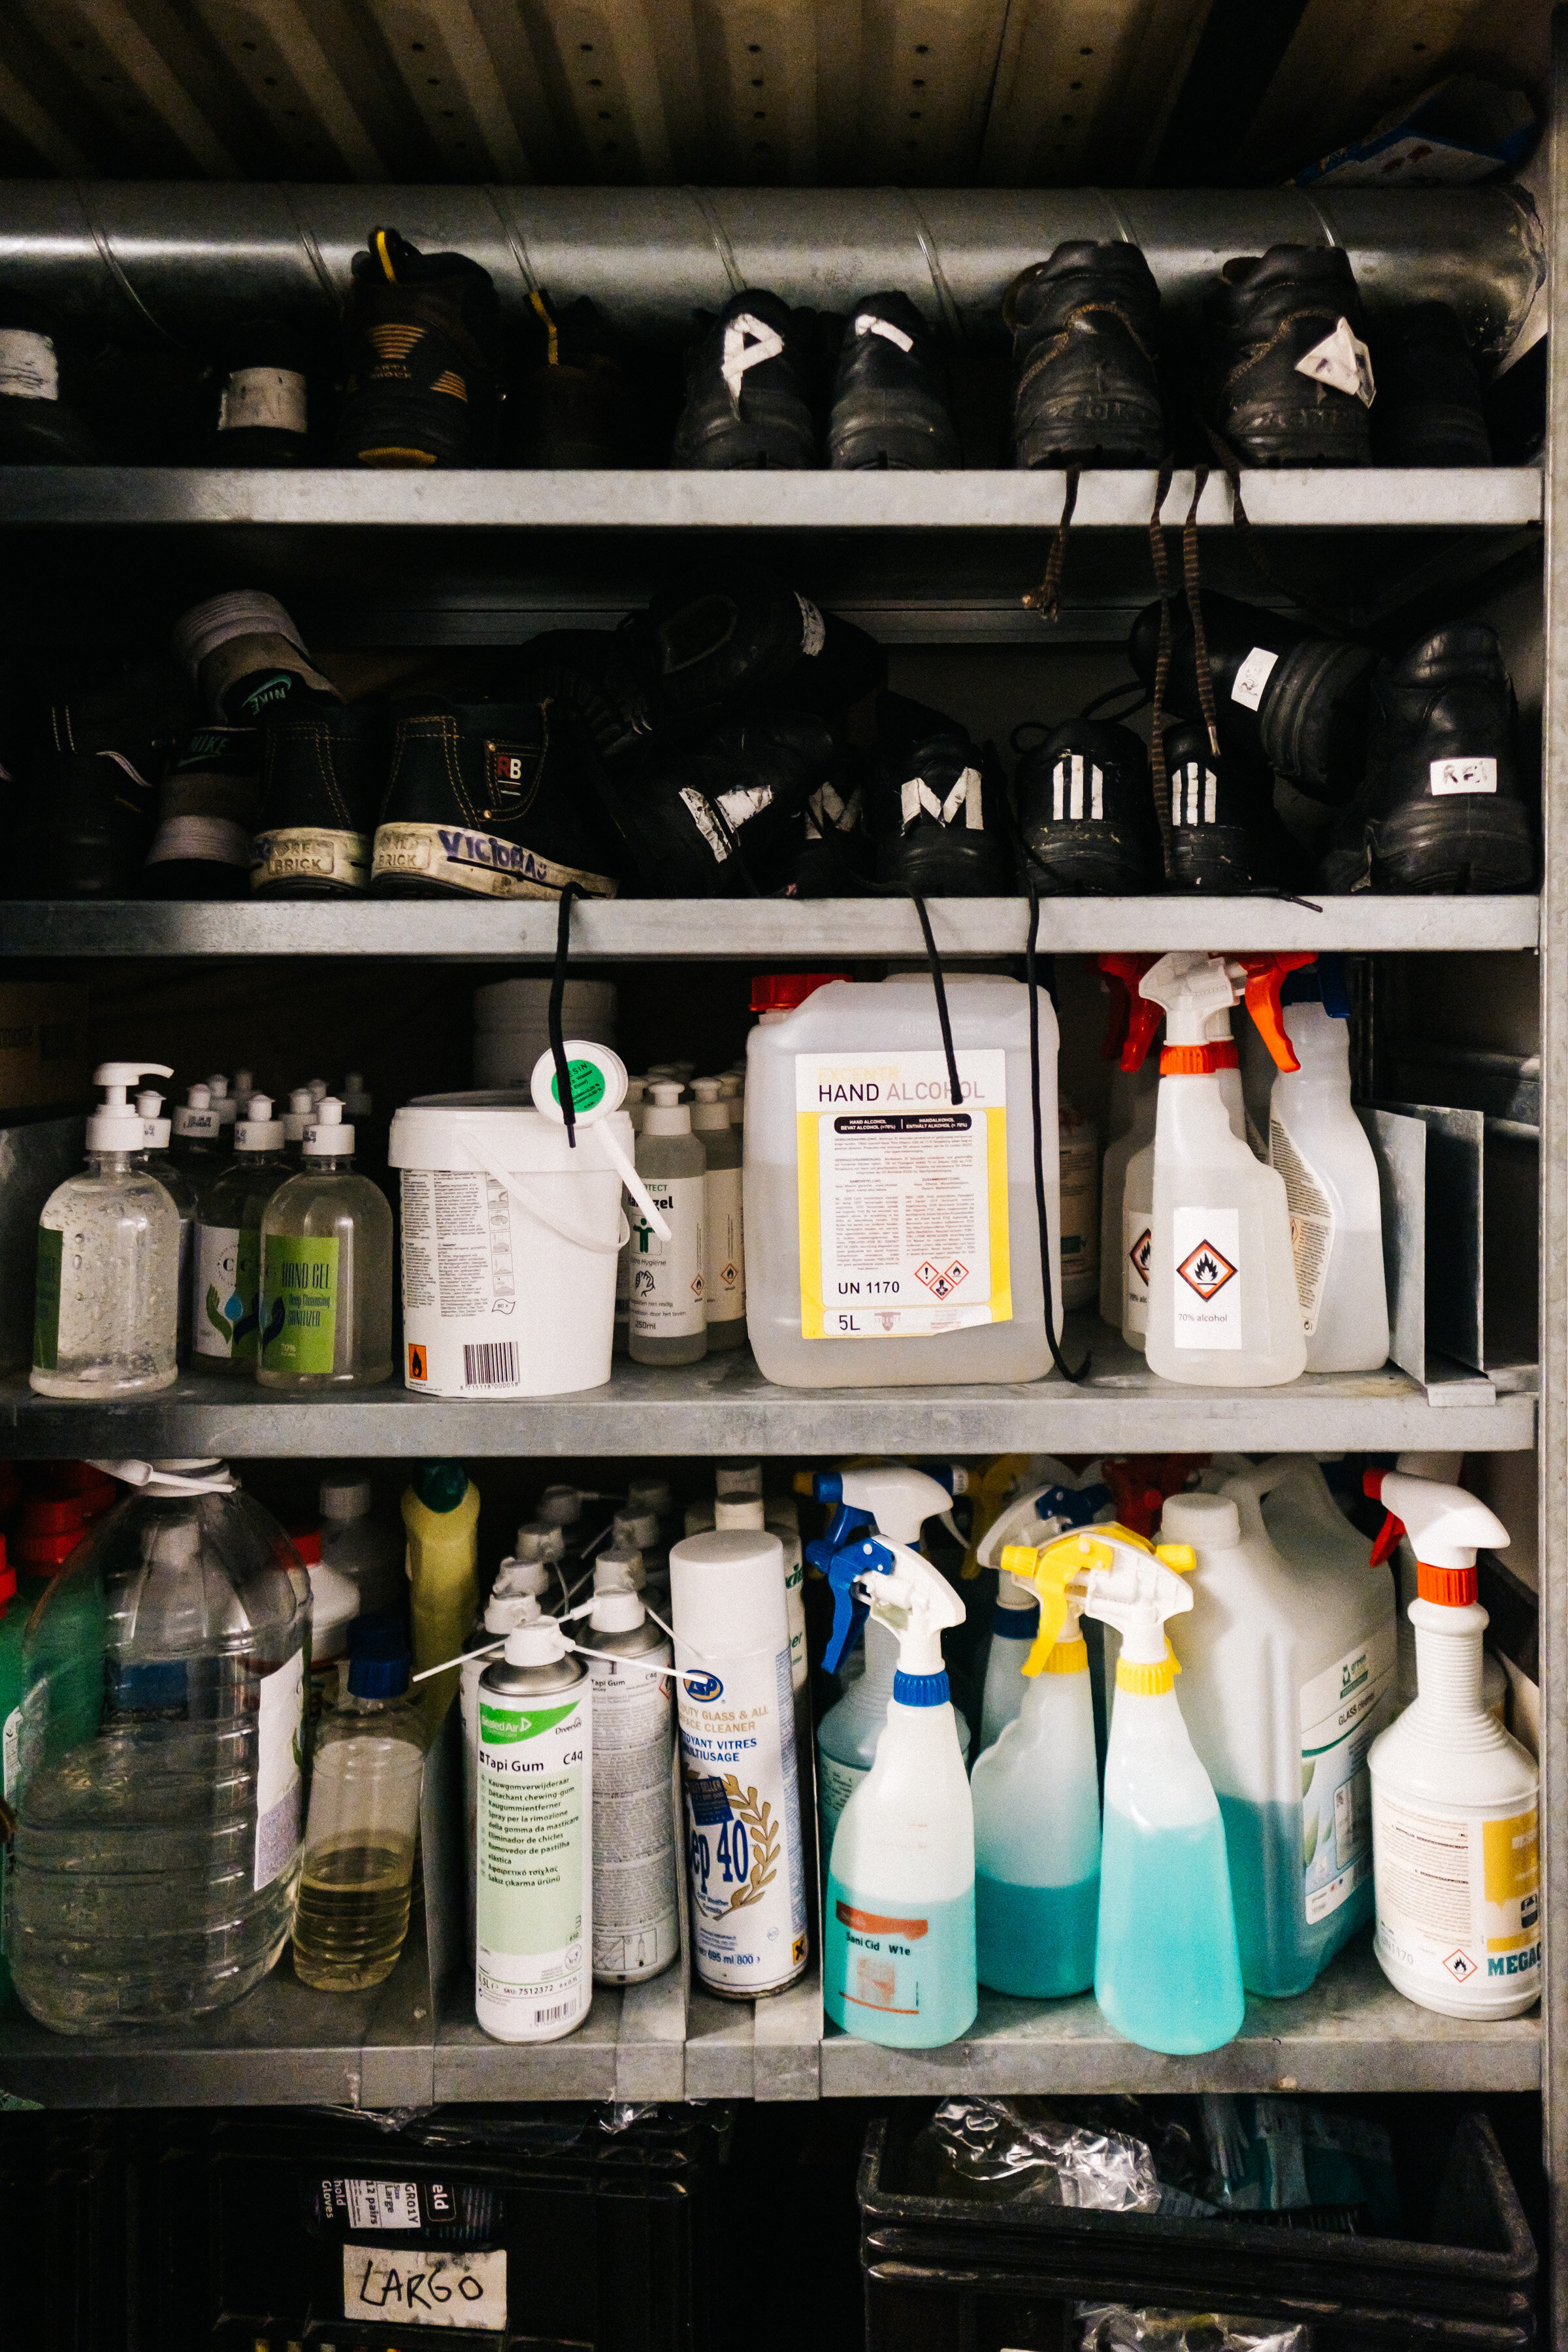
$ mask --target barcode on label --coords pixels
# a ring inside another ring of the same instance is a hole
[[[574,2014],[578,2004],[573,2000],[548,2008],[535,2009],[533,2015],[533,2023],[537,2026],[561,2021]]]
[[[395,2181],[349,2178],[343,2181],[350,2227],[355,2231],[382,2229],[412,2230],[420,2227],[416,2187],[413,2181]]]
[[[518,1379],[516,1345],[513,1341],[464,1345],[464,1382],[467,1387],[515,1385]]]

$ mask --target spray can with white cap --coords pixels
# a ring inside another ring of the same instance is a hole
[[[144,1142],[142,1118],[129,1096],[144,1075],[170,1076],[168,1066],[114,1063],[100,1065],[92,1082],[104,1089],[104,1102],[86,1122],[86,1172],[68,1179],[51,1194],[40,1213],[37,1235],[31,1387],[43,1394],[59,1397],[110,1396],[164,1389],[176,1379],[180,1221],[173,1198],[155,1176],[136,1164]]]
[[[177,1345],[177,1360],[182,1365],[188,1360],[191,1348],[191,1269],[195,1254],[194,1240],[199,1218],[199,1198],[194,1181],[171,1155],[172,1118],[163,1115],[163,1097],[150,1088],[137,1095],[136,1107],[142,1121],[143,1150],[133,1156],[133,1163],[157,1177],[174,1201],[180,1219]]]
[[[261,1385],[300,1391],[381,1384],[392,1376],[393,1223],[390,1207],[378,1187],[353,1169],[355,1130],[342,1122],[341,1103],[329,1096],[304,1133],[302,1171],[279,1186],[267,1203],[261,1225],[262,1307],[257,1377]]]
[[[771,1530],[779,1538],[783,1550],[785,1603],[790,1644],[792,1685],[797,1695],[805,1689],[809,1677],[803,1590],[804,1559],[798,1533],[775,1522]],[[713,1525],[720,1530],[748,1528],[760,1531],[768,1526],[765,1502],[761,1494],[731,1493],[718,1495],[713,1505]],[[807,1727],[807,1717],[803,1714],[797,1730]]]
[[[1364,1487],[1390,1514],[1373,1553],[1383,1559],[1406,1532],[1417,1563],[1417,1596],[1407,1612],[1415,1630],[1418,1687],[1415,1698],[1370,1749],[1376,1929],[1373,1949],[1385,1976],[1408,1999],[1442,2015],[1498,2020],[1520,2014],[1539,1998],[1543,1977],[1539,1864],[1539,1773],[1532,1758],[1488,1714],[1482,1696],[1482,1638],[1489,1619],[1477,1599],[1477,1549],[1507,1546],[1508,1532],[1488,1508],[1463,1489],[1402,1472],[1366,1471]]]
[[[633,1202],[630,1224],[629,1352],[635,1362],[683,1363],[700,1360],[707,1350],[704,1223],[707,1158],[701,1139],[692,1132],[690,1108],[680,1101],[682,1087],[675,1079],[655,1079],[648,1087],[648,1100],[635,1151],[635,1166],[668,1230],[668,1239],[660,1237],[640,1203]]]
[[[825,1565],[835,1600],[834,1627],[824,1663],[830,1669],[867,1614],[891,1632],[898,1644],[898,1667],[872,1768],[851,1791],[832,1837],[824,1917],[824,2008],[846,2032],[893,2047],[927,2048],[953,2041],[973,2022],[976,2011],[974,1817],[941,1646],[942,1630],[963,1622],[964,1606],[937,1569],[907,1546],[861,1532],[835,1548]]]
[[[269,1097],[251,1097],[233,1130],[235,1161],[205,1189],[202,1201],[193,1273],[194,1350],[199,1367],[221,1375],[252,1377],[258,1358],[261,1283],[260,1234],[266,1206],[291,1172],[285,1156],[283,1124],[273,1118]]]
[[[602,1578],[597,1566],[584,1650],[594,1688],[593,1857],[593,1973],[598,1982],[627,1985],[658,1974],[679,1957],[679,1946],[672,1780],[673,1711],[668,1679],[649,1669],[670,1666],[670,1641],[650,1622],[639,1593],[622,1588],[614,1569]]]
[[[808,1957],[806,1896],[789,1643],[781,1540],[766,1528],[716,1531],[686,1538],[670,1549],[670,1564],[694,1968],[704,1987],[724,1997],[743,1998],[783,1990],[805,1971]]]
[[[481,2030],[505,2042],[531,2042],[559,2039],[583,2021],[592,2000],[592,1683],[558,1620],[534,1614],[507,1635],[504,1653],[481,1674],[478,1697],[478,1802],[476,1855],[476,2016]]]

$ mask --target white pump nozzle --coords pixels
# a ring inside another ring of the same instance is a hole
[[[352,1156],[355,1147],[355,1133],[353,1126],[343,1124],[342,1101],[327,1095],[317,1104],[313,1119],[305,1128],[302,1139],[302,1151],[305,1157]]]
[[[927,1519],[942,1517],[950,1511],[952,1499],[948,1491],[928,1474],[903,1465],[888,1465],[840,1473],[840,1494],[845,1504],[871,1512],[878,1530],[892,1544],[916,1545]]]
[[[900,1672],[909,1675],[930,1675],[945,1672],[941,1644],[942,1631],[964,1622],[965,1607],[939,1571],[909,1547],[884,1539],[882,1548],[894,1556],[891,1570],[871,1570],[853,1581],[873,1617],[895,1634],[900,1645]]]
[[[110,1062],[100,1065],[93,1074],[93,1084],[104,1088],[104,1102],[87,1121],[86,1146],[89,1152],[137,1151],[144,1149],[143,1115],[138,1104],[129,1100],[129,1094],[144,1076],[171,1076],[171,1066]]]

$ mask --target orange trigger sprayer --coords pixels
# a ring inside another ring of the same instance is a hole
[[[1101,1058],[1119,1061],[1123,1072],[1133,1073],[1142,1066],[1163,1018],[1163,1009],[1142,996],[1139,982],[1158,959],[1152,954],[1106,953],[1097,958],[1098,967],[1107,981],[1110,1012],[1101,1048]]]
[[[1283,1023],[1280,992],[1285,974],[1316,961],[1316,951],[1271,951],[1227,955],[1225,961],[1245,972],[1245,1003],[1251,1018],[1278,1067],[1283,1072],[1295,1073],[1300,1066]]]

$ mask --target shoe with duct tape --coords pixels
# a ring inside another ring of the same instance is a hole
[[[1441,300],[1403,305],[1379,318],[1375,341],[1377,398],[1370,417],[1375,461],[1386,467],[1470,467],[1489,465],[1492,460],[1479,376],[1458,313]]]
[[[351,371],[334,443],[334,463],[384,469],[478,467],[494,461],[498,421],[497,369],[500,310],[494,282],[479,265],[456,253],[424,254],[390,227],[373,230],[366,249],[354,256],[347,319]]]
[[[612,819],[602,806],[594,746],[581,722],[571,709],[540,702],[458,704],[440,698],[395,704],[390,771],[374,836],[371,888],[390,895],[461,895],[509,898],[554,898],[569,881],[592,897],[615,897],[625,856]]]
[[[626,648],[662,718],[709,719],[759,708],[810,711],[837,721],[886,675],[883,651],[863,630],[816,605],[784,581],[763,571],[732,570],[708,583],[680,582],[663,590],[624,627]]]
[[[106,463],[110,456],[100,436],[79,410],[86,375],[74,341],[47,312],[16,297],[0,297],[0,463],[62,465]]]
[[[259,730],[201,724],[190,731],[163,774],[158,792],[158,824],[147,855],[142,894],[153,898],[202,899],[237,898],[248,892],[252,841],[260,804],[261,738]]]
[[[302,467],[312,461],[310,408],[310,374],[313,352],[310,333],[293,320],[261,317],[240,321],[226,337],[216,373],[216,409],[208,443],[207,462],[217,467],[258,468]]]
[[[1333,806],[1343,804],[1363,775],[1368,721],[1368,695],[1377,656],[1368,648],[1323,635],[1275,612],[1205,590],[1201,604],[1221,751],[1237,751],[1291,781],[1302,793]],[[1187,605],[1180,597],[1171,603],[1172,654],[1164,692],[1165,710],[1197,723],[1204,719],[1194,635]],[[1156,603],[1141,613],[1129,637],[1129,657],[1146,691],[1152,692],[1158,656],[1160,605]]]
[[[1280,245],[1258,256],[1227,260],[1208,319],[1209,362],[1207,410],[1210,425],[1245,467],[1352,467],[1371,462],[1369,413],[1374,390],[1359,292],[1348,255],[1342,247]]]
[[[1170,867],[1173,888],[1238,895],[1263,890],[1283,890],[1305,885],[1310,877],[1310,861],[1291,839],[1274,807],[1275,776],[1267,762],[1235,750],[1214,755],[1205,726],[1185,723],[1165,732],[1164,746],[1170,803]]]
[[[1157,464],[1164,444],[1164,422],[1156,373],[1160,328],[1160,291],[1142,251],[1129,243],[1075,240],[1059,245],[1048,258],[1020,272],[1004,296],[1004,321],[1012,332],[1016,384],[1013,416],[1014,463],[1019,467],[1150,467]]]
[[[341,698],[330,681],[313,667],[298,628],[282,604],[260,591],[238,591],[208,599],[184,612],[175,623],[171,636],[172,651],[187,671],[208,716],[218,724],[252,726],[286,709],[340,707]]]
[[[179,671],[169,662],[132,664],[100,685],[21,709],[8,721],[4,748],[4,789],[7,809],[5,895],[11,898],[89,899],[138,897],[156,814],[158,781],[189,719],[189,698]]]
[[[1396,659],[1381,662],[1373,683],[1372,724],[1363,786],[1338,822],[1323,862],[1323,887],[1331,891],[1513,893],[1533,888],[1538,865],[1531,814],[1524,801],[1516,751],[1514,696],[1496,634],[1483,623],[1453,623],[1431,633]]]
[[[961,724],[901,695],[884,691],[877,701],[878,748],[865,786],[865,827],[874,847],[878,883],[917,896],[1001,896],[1014,887],[1013,861],[1007,843],[1005,787],[994,757],[982,754]]]
[[[918,470],[959,467],[963,460],[952,411],[946,363],[937,339],[912,301],[894,290],[862,298],[847,320],[837,366],[826,439],[828,464],[833,468]]]
[[[1058,728],[1022,757],[1015,777],[1015,803],[1028,865],[1041,893],[1138,896],[1159,892],[1163,886],[1163,866],[1145,747],[1130,728],[1106,720],[1077,720]]]
[[[818,365],[818,323],[814,310],[793,310],[772,292],[755,289],[736,293],[716,317],[704,317],[700,333],[688,353],[685,404],[677,426],[670,462],[674,468],[713,469],[756,468],[809,469],[821,466],[816,410]]]
[[[828,726],[815,714],[776,711],[731,722],[710,734],[694,750],[655,751],[633,766],[617,766],[613,777],[616,811],[640,896],[677,898],[732,898],[781,893],[793,881],[802,847],[807,801],[825,782],[837,754]]]
[[[865,755],[852,747],[835,744],[826,778],[809,795],[805,811],[803,844],[795,862],[793,894],[802,899],[869,896],[875,878],[875,850],[863,827]]]
[[[257,894],[287,898],[362,896],[369,887],[374,831],[388,774],[391,726],[384,707],[368,704],[327,710],[284,709],[262,728],[261,803],[250,854],[250,886]]]

